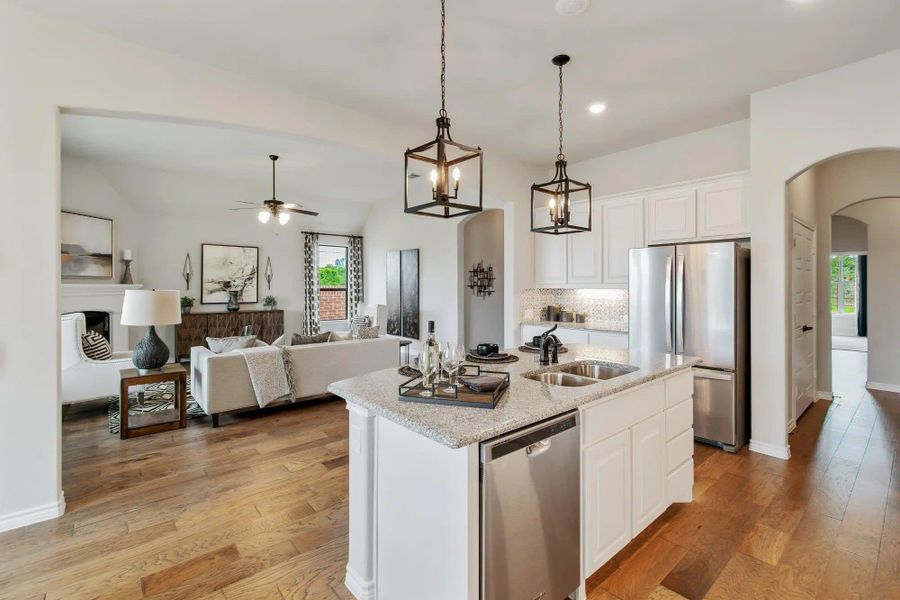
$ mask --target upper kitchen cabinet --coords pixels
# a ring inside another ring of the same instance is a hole
[[[680,241],[694,238],[697,233],[697,188],[692,186],[667,189],[651,192],[647,197],[648,239],[650,244]]]
[[[644,196],[634,196],[600,202],[602,258],[602,283],[607,284],[616,284],[627,285],[629,264],[629,250],[633,248],[641,248],[645,247],[644,232]]]
[[[750,236],[750,214],[748,193],[745,176],[738,176],[702,184],[698,189],[697,202],[697,233],[699,237],[704,238],[723,237],[728,238]]]
[[[596,201],[592,201],[591,231],[570,234],[566,236],[568,240],[568,263],[567,282],[575,286],[596,285],[602,284],[602,266],[603,256],[601,218],[600,204]],[[587,223],[587,202],[572,207],[572,214],[575,223]]]
[[[536,287],[556,287],[565,286],[567,282],[567,235],[535,234],[534,251],[534,278]]]

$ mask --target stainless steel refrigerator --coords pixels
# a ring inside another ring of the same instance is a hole
[[[746,443],[749,423],[749,250],[734,242],[712,242],[631,249],[629,257],[629,347],[642,352],[671,352],[699,357],[702,362],[694,369],[694,433],[697,440],[717,445],[734,453]]]

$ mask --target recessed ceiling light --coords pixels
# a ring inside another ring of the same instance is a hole
[[[595,114],[599,114],[605,111],[607,107],[605,103],[600,102],[596,102],[589,105],[588,109],[590,113]]]
[[[584,12],[590,6],[590,0],[556,0],[555,7],[557,13],[563,16],[575,16]]]

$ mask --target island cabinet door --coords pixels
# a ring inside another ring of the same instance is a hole
[[[666,505],[666,468],[667,464],[665,414],[659,414],[635,425],[631,430],[632,473],[633,481],[632,529],[634,537],[664,512]]]
[[[584,543],[584,573],[587,577],[601,567],[631,540],[632,482],[630,431],[626,430],[586,448],[583,455],[584,483],[583,493]]]

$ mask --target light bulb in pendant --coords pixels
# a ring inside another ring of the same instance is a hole
[[[261,223],[266,224],[269,220],[271,216],[270,212],[266,209],[262,209],[258,214],[258,218]]]
[[[430,179],[432,183],[433,187],[435,187],[437,183],[437,177],[438,177],[436,169],[432,169],[430,173]]]
[[[460,169],[457,167],[455,167],[452,173],[452,174],[454,181],[458,183],[460,179],[461,175]]]
[[[290,213],[286,212],[280,212],[278,216],[278,220],[281,225],[284,225],[288,223],[290,219]]]

